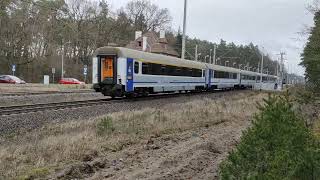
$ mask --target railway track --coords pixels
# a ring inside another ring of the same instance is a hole
[[[42,104],[26,105],[14,106],[0,107],[0,116],[11,115],[26,113],[37,112],[51,110],[59,110],[71,108],[76,108],[90,106],[108,103],[111,103],[111,101],[117,101],[117,99],[100,99],[96,100],[77,101],[65,102],[54,103]]]
[[[78,101],[62,102],[56,103],[40,104],[26,105],[12,106],[8,106],[0,107],[0,116],[4,116],[21,114],[28,113],[39,112],[51,110],[60,110],[74,108],[86,107],[91,106],[98,105],[107,104],[115,102],[128,102],[143,101],[155,99],[168,98],[180,97],[182,96],[186,97],[198,94],[209,94],[214,92],[193,92],[191,93],[186,93],[174,94],[176,93],[170,94],[160,94],[152,95],[145,97],[138,97],[130,99],[123,98],[119,98],[115,99],[108,98],[93,100]],[[226,91],[215,91],[215,93],[223,93]]]

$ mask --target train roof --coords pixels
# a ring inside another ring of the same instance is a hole
[[[240,73],[247,75],[254,75],[252,76],[260,75],[260,73],[256,72],[242,70],[234,68],[211,64],[200,62],[189,60],[182,60],[179,58],[164,55],[145,52],[130,49],[121,47],[111,47],[105,46],[107,47],[102,47],[97,49],[94,53],[94,56],[105,55],[116,55],[119,57],[127,57],[153,63],[165,64],[166,65],[179,66],[193,68],[204,69],[209,68],[217,71],[221,71],[235,73]],[[275,78],[277,78],[277,76],[267,75],[268,74],[263,74],[263,76],[267,76]]]

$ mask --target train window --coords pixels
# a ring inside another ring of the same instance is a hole
[[[193,69],[193,73],[192,76],[195,77],[202,77],[202,70],[198,69]]]
[[[214,78],[219,78],[218,75],[218,71],[214,71]]]
[[[161,75],[167,75],[167,67],[165,65],[161,65]]]
[[[233,73],[228,73],[229,77],[227,78],[232,79],[233,79]]]
[[[135,62],[134,67],[134,73],[137,74],[139,73],[139,62]]]
[[[142,74],[156,75],[175,76],[195,77],[202,77],[203,71],[204,70],[199,69],[195,69],[183,67],[171,66],[164,65],[151,63],[142,63]],[[139,66],[139,64],[135,65],[135,69],[137,65],[138,66]],[[135,70],[136,73],[136,68]],[[138,67],[137,68],[139,69]]]
[[[184,67],[183,69],[182,67],[181,75],[183,76],[192,77],[192,69]]]
[[[245,75],[241,75],[241,79],[244,80],[250,80],[254,81],[258,79],[257,78],[256,76]]]
[[[142,74],[149,74],[149,64],[147,63],[142,63]]]
[[[225,78],[225,72],[219,71],[214,71],[214,77],[217,78]]]
[[[215,78],[226,79],[237,79],[237,73],[233,73],[220,71],[214,71],[214,76]],[[242,78],[243,80],[243,75]]]
[[[214,71],[214,76],[215,78],[219,78],[219,72],[218,71]]]
[[[188,68],[188,75],[189,77],[193,77],[193,73],[194,69]]]
[[[256,79],[257,82],[260,82],[261,77],[259,75]]]
[[[175,67],[175,76],[182,76],[182,71],[180,67]]]
[[[167,66],[167,75],[172,76],[174,76],[175,72],[175,68],[172,66]]]
[[[161,69],[161,65],[159,64],[150,64],[151,66],[151,68],[149,67],[151,71],[150,70],[150,74],[155,75],[162,75]]]
[[[237,78],[237,73],[233,73],[233,79],[237,79],[238,77]]]

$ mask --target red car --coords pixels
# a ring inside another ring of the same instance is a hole
[[[0,75],[0,83],[15,84],[26,84],[26,82],[15,76],[9,75]]]
[[[78,80],[74,78],[62,78],[59,82],[59,84],[85,84],[85,83]]]

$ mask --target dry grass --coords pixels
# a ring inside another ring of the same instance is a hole
[[[35,92],[56,92],[60,91],[77,90],[87,90],[92,89],[92,84],[78,85],[68,85],[52,84],[48,85],[40,84],[0,84],[0,93],[8,93]]]
[[[256,111],[256,101],[260,101],[268,95],[254,92],[250,94],[241,94],[237,97],[221,98],[217,100],[208,99],[195,101],[184,104],[174,104],[168,105],[160,109],[146,109],[139,111],[113,113],[108,116],[86,121],[75,121],[62,124],[51,125],[30,133],[24,136],[12,137],[0,145],[0,177],[9,178],[41,177],[49,173],[54,169],[76,161],[81,161],[85,155],[91,154],[98,156],[102,156],[107,153],[114,152],[121,150],[126,146],[136,143],[151,136],[160,136],[164,134],[175,133],[198,128],[212,126],[218,123],[229,121],[239,121],[248,120]]]

